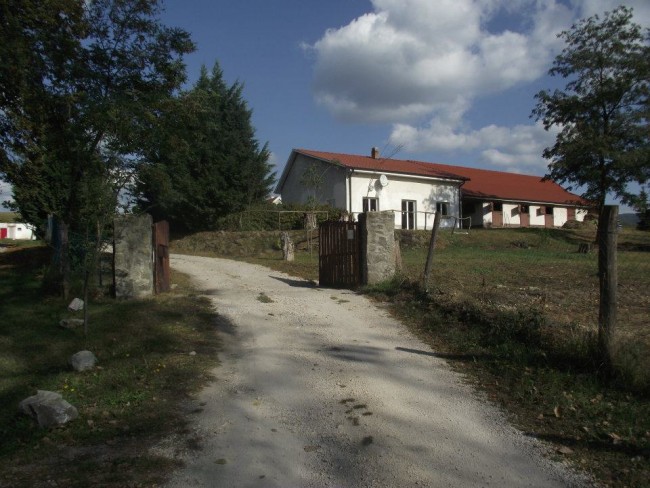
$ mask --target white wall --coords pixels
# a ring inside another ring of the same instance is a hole
[[[502,219],[504,227],[515,226],[520,226],[521,222],[519,209],[519,205],[515,204],[503,203],[502,208]]]
[[[30,240],[35,239],[35,237],[32,226],[22,223],[7,223],[0,226],[2,228],[7,228],[7,239],[20,240]]]
[[[281,195],[283,203],[307,203],[309,196],[314,195],[317,201],[324,204],[332,203],[334,207],[346,209],[346,170],[336,166],[298,154],[283,186]],[[305,187],[304,183],[301,181],[305,172],[309,170],[312,165],[316,168],[317,174],[322,176],[322,186],[314,192],[312,189]]]
[[[561,227],[568,219],[568,212],[567,208],[563,207],[553,207],[553,225],[556,227]]]
[[[401,228],[401,218],[402,200],[414,200],[416,204],[416,229],[432,229],[437,202],[447,202],[450,216],[459,216],[458,186],[441,180],[421,179],[404,176],[388,175],[388,186],[382,187],[378,181],[381,173],[365,173],[353,172],[351,179],[352,211],[355,215],[363,211],[363,197],[378,198],[380,211],[394,210],[396,228]],[[441,226],[450,227],[454,225],[455,219],[442,219]]]
[[[576,212],[575,217],[577,221],[584,221],[585,216],[588,214],[588,210],[586,209],[576,209]]]
[[[481,209],[483,225],[487,227],[491,224],[492,224],[492,218],[491,203],[487,202],[485,202],[481,204]]]

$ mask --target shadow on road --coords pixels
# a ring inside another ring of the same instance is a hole
[[[312,288],[316,288],[317,284],[310,280],[304,280],[292,279],[269,275],[270,278],[280,281],[293,287]]]

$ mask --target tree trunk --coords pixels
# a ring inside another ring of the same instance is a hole
[[[433,256],[435,248],[437,237],[437,233],[440,225],[441,219],[441,212],[437,211],[435,214],[434,221],[427,257],[424,274],[423,283],[425,291],[428,292],[428,284],[431,272],[432,265],[433,261]]]
[[[59,225],[59,269],[61,281],[61,290],[64,300],[68,301],[70,293],[70,272],[69,249],[69,238],[68,225],[61,222]]]
[[[615,330],[617,314],[617,226],[618,206],[604,206],[600,214],[598,229],[598,269],[600,292],[600,300],[598,330],[598,345],[601,356],[607,365],[611,364],[611,341]]]

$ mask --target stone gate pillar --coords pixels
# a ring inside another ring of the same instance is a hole
[[[359,227],[361,242],[360,258],[361,284],[375,284],[388,279],[394,275],[396,270],[395,255],[395,218],[393,212],[386,211],[384,212],[368,212],[359,215]]]
[[[131,215],[120,216],[114,220],[114,278],[116,298],[135,298],[152,295],[154,290],[153,267],[152,219],[149,214],[139,215]]]

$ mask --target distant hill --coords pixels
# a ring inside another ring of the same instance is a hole
[[[622,213],[624,214],[619,214],[619,220],[622,226],[630,226],[635,227],[639,221],[637,214],[633,213]]]
[[[11,212],[0,212],[0,223],[11,223],[16,222],[16,221],[19,216],[17,213]]]

